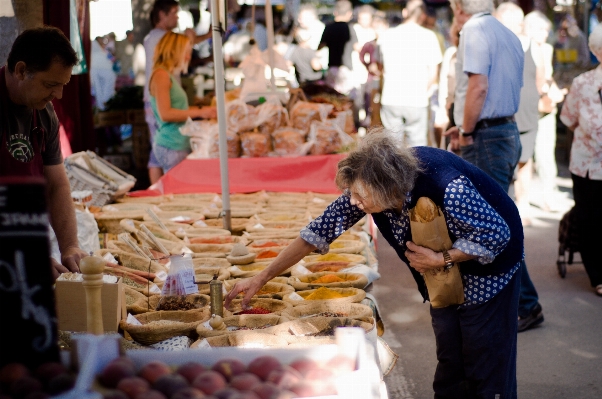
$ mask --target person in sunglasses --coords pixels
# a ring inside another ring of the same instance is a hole
[[[64,168],[59,139],[59,123],[51,101],[62,97],[64,87],[70,80],[73,66],[78,63],[78,58],[68,38],[57,28],[45,26],[26,30],[17,37],[8,56],[7,65],[0,67],[0,177],[9,176],[28,176],[45,178],[47,185],[47,198],[51,225],[55,232],[61,253],[61,264],[52,259],[54,278],[63,272],[79,272],[79,260],[87,254],[78,247],[77,226],[69,182]]]

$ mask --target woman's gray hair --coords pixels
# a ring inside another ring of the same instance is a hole
[[[451,0],[453,4],[459,5],[466,14],[472,15],[483,12],[494,13],[494,4],[493,0]]]
[[[595,52],[599,52],[602,48],[602,24],[598,24],[593,30],[589,36],[588,43],[590,50],[595,53]]]
[[[536,10],[531,12],[526,15],[523,21],[523,30],[526,35],[530,37],[529,32],[533,29],[541,27],[549,31],[552,29],[552,24],[550,20],[545,16],[545,14],[538,10]]]
[[[368,189],[373,198],[374,204],[383,209],[396,209],[402,204],[409,192],[413,189],[416,178],[421,171],[419,163],[412,150],[399,145],[390,132],[383,128],[374,128],[365,136],[356,149],[350,152],[347,157],[339,162],[335,182],[339,188],[343,191],[355,185],[361,185]]]

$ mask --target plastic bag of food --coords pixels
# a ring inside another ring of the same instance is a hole
[[[309,132],[312,121],[322,121],[326,120],[333,109],[333,105],[329,104],[319,104],[302,101],[298,101],[291,110],[290,119],[291,125],[297,129],[301,130],[306,136]]]
[[[273,144],[275,153],[280,156],[298,156],[307,154],[309,147],[305,141],[304,136],[306,135],[301,131],[291,127],[285,127],[278,129],[272,133]]]
[[[257,119],[258,129],[260,133],[271,134],[277,129],[288,125],[289,121],[288,113],[285,107],[278,101],[268,100],[268,101],[256,107],[257,113]]]
[[[161,295],[165,297],[172,296],[181,296],[198,293],[198,288],[194,280],[194,276],[195,274],[191,254],[185,254],[183,255],[175,255],[170,257],[171,263],[167,277],[162,287]]]
[[[257,132],[246,132],[240,134],[241,139],[242,157],[263,157],[267,156],[271,149],[271,140],[269,135]]]
[[[309,151],[311,155],[319,155],[336,153],[338,151],[344,146],[348,145],[353,142],[353,138],[348,135],[340,128],[338,123],[335,121],[320,122],[314,121],[311,125],[310,133],[307,142],[312,143],[310,151]]]
[[[228,158],[235,158],[240,157],[241,151],[241,146],[239,134],[234,130],[228,128],[226,132],[227,140]],[[211,146],[209,152],[209,158],[219,158],[219,133],[217,132],[211,136]]]
[[[236,132],[243,132],[253,130],[257,125],[257,110],[252,106],[247,104],[241,100],[235,100],[226,104],[226,113],[228,130],[229,128]]]
[[[188,124],[188,120],[185,125],[179,129],[183,135],[191,135],[190,144],[192,152],[188,156],[189,159],[203,159],[210,158],[210,151],[218,136],[218,125],[216,121],[191,121],[192,123],[187,129],[185,134],[183,130]]]

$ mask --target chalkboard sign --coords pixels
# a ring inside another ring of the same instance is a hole
[[[55,307],[48,235],[49,221],[46,207],[44,179],[25,177],[0,177],[0,353],[0,367],[7,363],[18,362],[33,367],[45,362],[59,360]]]

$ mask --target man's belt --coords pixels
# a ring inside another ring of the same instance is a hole
[[[484,119],[479,120],[476,124],[474,130],[478,130],[496,126],[514,122],[515,120],[514,116],[507,116],[509,117],[504,117]]]

